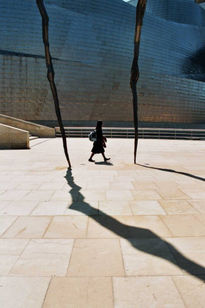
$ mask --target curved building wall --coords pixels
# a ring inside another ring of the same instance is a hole
[[[46,0],[45,4],[50,18],[49,31],[51,52],[53,57],[55,76],[63,117],[65,123],[84,122],[88,123],[100,118],[108,122],[117,123],[122,122],[127,123],[132,121],[132,106],[131,93],[129,87],[129,78],[133,52],[133,40],[135,20],[135,6],[119,0]],[[144,20],[140,53],[140,79],[138,84],[139,100],[139,114],[141,122],[162,123],[201,124],[205,122],[205,11],[191,0],[148,0],[147,9]],[[50,89],[46,76],[46,71],[43,46],[41,34],[41,19],[35,1],[13,0],[0,0],[0,24],[1,28],[0,37],[1,44],[0,51],[0,112],[23,119],[47,123],[56,120]]]

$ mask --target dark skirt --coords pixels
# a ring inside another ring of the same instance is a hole
[[[92,148],[91,152],[95,154],[104,153],[105,150],[104,149],[102,142],[95,141],[93,144],[93,148]]]

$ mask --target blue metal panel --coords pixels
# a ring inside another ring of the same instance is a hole
[[[133,52],[133,41],[135,21],[135,7],[120,0],[46,0],[45,3],[50,19],[49,29],[51,52],[54,59],[55,76],[64,120],[71,121],[93,121],[99,118],[105,121],[120,122],[132,122],[132,110],[131,93],[129,87],[129,78]],[[162,122],[196,124],[205,123],[205,11],[191,0],[148,0],[147,9],[144,19],[140,55],[139,106],[140,121],[156,123]],[[0,56],[0,112],[29,120],[49,122],[56,119],[50,91],[46,76],[46,71],[43,45],[41,35],[41,19],[35,1],[13,0],[0,0],[0,39],[1,43]]]

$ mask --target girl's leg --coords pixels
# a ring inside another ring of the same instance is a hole
[[[105,162],[109,160],[110,160],[110,158],[106,158],[103,152],[102,155],[104,159]]]
[[[88,161],[93,162],[95,161],[92,159],[94,155],[94,153],[91,153],[91,155],[89,159],[88,160]]]

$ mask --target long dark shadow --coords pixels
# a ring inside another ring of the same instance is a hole
[[[162,168],[150,166],[149,165],[137,164],[138,165],[145,168],[148,168],[162,171],[175,173],[187,176],[201,181],[205,181],[205,178],[201,177],[188,173],[180,171],[177,171],[173,169]]]
[[[104,227],[130,242],[133,247],[148,254],[156,256],[166,260],[172,263],[188,273],[200,279],[205,283],[205,268],[202,266],[190,260],[180,253],[175,247],[164,240],[156,234],[148,229],[130,226],[124,224],[100,210],[94,208],[86,202],[84,200],[84,196],[80,193],[81,187],[74,182],[74,178],[72,174],[72,170],[68,169],[65,177],[67,182],[71,189],[69,192],[71,195],[73,202],[69,208],[83,213],[91,218]]]

